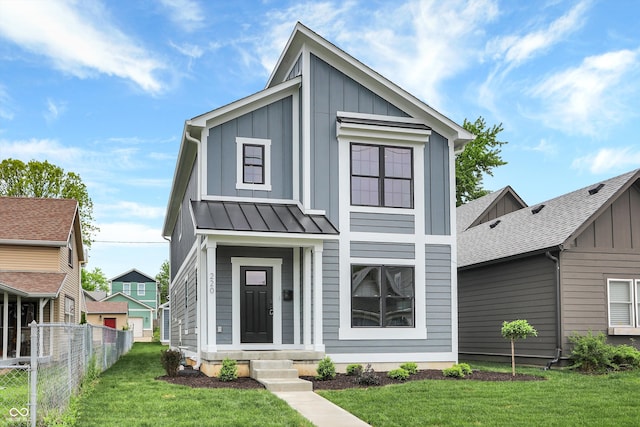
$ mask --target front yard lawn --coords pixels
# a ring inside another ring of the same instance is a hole
[[[318,393],[374,426],[526,426],[630,426],[639,424],[637,392],[640,388],[640,371],[614,373],[607,375],[587,375],[555,368],[551,371],[544,372],[537,368],[519,368],[517,372],[545,376],[547,381],[488,382],[464,380],[431,380],[411,382],[407,384],[337,391],[322,391]],[[473,368],[510,371],[509,365],[487,365],[472,364]]]
[[[176,385],[154,379],[165,374],[160,362],[160,350],[166,347],[153,343],[136,343],[128,354],[124,356],[111,368],[102,374],[92,390],[82,394],[76,406],[78,412],[76,425],[86,427],[157,426],[312,426],[309,422],[284,402],[265,390],[199,389]]]

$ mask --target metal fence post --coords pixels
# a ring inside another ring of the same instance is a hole
[[[38,361],[37,355],[38,353],[38,326],[34,319],[30,324],[31,339],[30,370],[30,418],[32,427],[36,427],[37,411],[37,383]]]

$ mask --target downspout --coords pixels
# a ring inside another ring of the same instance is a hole
[[[556,348],[554,358],[550,361],[549,361],[544,369],[549,370],[553,364],[558,363],[562,352],[561,321],[561,305],[560,298],[561,294],[560,289],[560,266],[558,257],[553,256],[548,250],[545,254],[546,258],[554,262],[556,272],[555,276],[556,294]]]
[[[201,338],[203,329],[201,324],[202,322],[202,317],[199,312],[199,306],[202,296],[203,295],[199,295],[198,302],[196,305],[196,317],[198,320],[198,330],[196,348],[196,362],[192,369],[199,370],[202,362],[201,351],[202,353],[202,347]],[[200,162],[200,143],[201,141],[191,136],[187,127],[185,130],[185,139],[190,142],[195,144],[198,148],[197,162]],[[197,258],[197,275],[201,275],[199,262],[200,258],[199,250],[198,248]],[[197,285],[196,294],[200,293],[200,288],[202,284],[198,277],[196,277],[196,281]],[[198,174],[200,173],[200,169],[198,166],[197,169]]]

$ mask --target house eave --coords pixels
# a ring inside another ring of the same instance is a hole
[[[458,267],[458,271],[464,271],[503,263],[530,257],[544,254],[547,252],[559,252],[563,250],[563,245],[555,245],[549,247],[528,252],[522,253],[500,258],[493,259],[472,264],[461,266]]]

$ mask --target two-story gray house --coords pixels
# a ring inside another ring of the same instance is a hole
[[[185,124],[162,234],[170,240],[171,345],[180,348],[204,373],[212,373],[225,356],[241,361],[264,357],[293,359],[300,364],[329,355],[339,367],[356,362],[397,367],[399,362],[414,361],[425,367],[447,366],[458,361],[454,156],[474,135],[301,24],[297,24],[263,91],[190,119]]]

